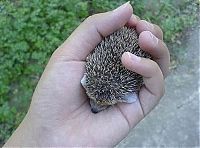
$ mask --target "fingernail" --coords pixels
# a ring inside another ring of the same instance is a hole
[[[118,11],[125,8],[129,3],[130,5],[130,1],[127,2],[117,8],[113,10],[113,12]]]
[[[140,17],[136,15],[135,16],[139,22],[140,18]]]
[[[134,20],[140,21],[139,20],[141,19],[139,17],[133,14],[132,13],[131,19]]]
[[[141,61],[141,57],[135,55],[129,52],[126,52],[127,56],[128,54],[129,59],[130,59],[135,62],[140,62]]]
[[[153,46],[157,46],[158,42],[158,38],[155,36],[149,31],[148,36],[149,34],[149,38],[153,41],[151,42],[155,45]]]
[[[142,21],[144,22],[146,27],[153,30],[154,28],[153,24],[150,23],[145,20]]]
[[[134,22],[138,22],[138,19],[133,13],[130,19],[130,20]]]

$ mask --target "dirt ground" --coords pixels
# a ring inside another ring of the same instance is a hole
[[[176,69],[172,71],[166,80],[166,91],[165,95],[161,100],[158,106],[143,120],[131,131],[127,138],[126,138],[116,147],[162,147],[160,146],[169,147],[199,147],[199,101],[199,95],[200,91],[199,86],[199,70],[200,72],[199,63],[200,58],[199,53],[200,49],[199,45],[200,39],[200,22],[198,27],[192,28],[187,31],[187,36],[182,42],[181,48],[185,49],[183,56],[180,63]]]

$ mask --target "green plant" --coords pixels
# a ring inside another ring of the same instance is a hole
[[[51,54],[67,37],[78,24],[88,15],[87,8],[87,3],[79,0],[68,1],[56,0],[53,1],[49,0],[34,0],[30,1],[22,0],[16,1],[7,0],[3,1],[0,1],[0,32],[1,36],[0,41],[0,103],[0,140],[2,144],[10,135],[20,122],[15,122],[21,120],[27,110],[33,91],[40,76]]]
[[[0,66],[0,142],[2,145],[20,123],[27,111],[33,91],[46,64],[52,53],[89,14],[94,13],[107,11],[113,9],[126,1],[127,0],[64,0],[29,0],[1,0],[0,3]],[[175,42],[176,37],[180,35],[183,30],[194,23],[197,17],[197,1],[184,0],[180,2],[168,0],[131,0],[131,4],[133,5],[135,14],[154,23],[159,25],[163,29],[165,41],[169,43]]]
[[[187,27],[193,25],[197,19],[198,11],[198,2],[195,0],[172,1],[170,0],[132,0],[130,1],[134,9],[134,14],[138,15],[141,19],[144,19],[156,24],[160,26],[163,30],[164,34],[164,38],[166,42],[171,43],[175,41],[176,37],[178,37],[179,36],[181,31],[182,31]],[[118,5],[126,2],[126,0],[121,0],[117,1],[113,0],[93,0],[92,10],[93,8],[95,12],[93,13],[106,11],[114,8],[118,6]]]

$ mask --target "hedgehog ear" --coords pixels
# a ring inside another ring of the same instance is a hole
[[[128,103],[132,103],[136,102],[139,98],[138,99],[138,94],[135,92],[131,92],[126,94],[121,98],[125,101],[124,102]]]
[[[81,83],[84,88],[86,89],[86,75],[85,73],[82,79],[81,78]]]

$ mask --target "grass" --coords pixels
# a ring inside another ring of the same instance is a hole
[[[3,144],[20,123],[28,109],[32,94],[42,72],[51,54],[70,34],[89,14],[107,11],[116,7],[125,2],[125,0],[121,0],[117,1],[113,0],[52,0],[1,0],[0,5],[0,68],[0,144]],[[196,23],[199,1],[183,0],[179,2],[168,0],[132,0],[131,3],[134,7],[134,13],[142,19],[145,19],[159,25],[163,29],[164,35],[164,40],[169,44],[173,44],[177,42],[176,38],[181,35],[182,31]],[[171,54],[176,58],[176,54],[181,52],[175,50],[171,50]]]

